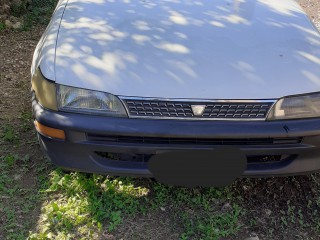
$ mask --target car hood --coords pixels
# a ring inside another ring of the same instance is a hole
[[[62,19],[56,47],[55,72],[56,82],[60,84],[107,92],[117,95],[146,97],[198,99],[266,99],[316,91],[320,91],[320,35],[294,0],[285,1],[273,0],[247,0],[243,1],[233,0],[207,1],[175,0],[157,1],[145,0],[141,1],[77,0],[69,0]]]

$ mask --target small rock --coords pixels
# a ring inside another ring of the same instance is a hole
[[[13,25],[11,21],[10,20],[6,20],[5,23],[6,27],[11,28],[12,28],[12,24]]]
[[[22,27],[22,23],[21,22],[17,22],[11,26],[13,27],[11,28],[16,29],[20,29]]]
[[[19,21],[19,18],[13,16],[9,16],[9,20],[12,22],[14,22],[14,23]]]
[[[244,240],[259,240],[259,238],[256,233],[252,233],[251,232],[250,237],[249,237]]]
[[[253,237],[251,237],[244,239],[247,240],[259,240],[259,237],[257,236]]]
[[[15,175],[14,176],[14,180],[16,180],[16,181],[21,179],[23,177],[21,175],[17,174]]]
[[[259,237],[257,236],[255,237],[249,237],[244,240],[259,240]]]
[[[222,206],[221,210],[226,212],[232,210],[232,205],[231,207],[230,203],[226,203]]]
[[[165,208],[164,207],[160,207],[160,210],[164,212],[165,212]]]
[[[269,209],[265,209],[265,213],[268,218],[272,213],[273,212]]]

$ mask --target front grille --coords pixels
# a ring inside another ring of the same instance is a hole
[[[252,156],[247,156],[247,160],[248,164],[255,163],[274,163],[279,162],[284,159],[287,159],[290,155],[289,156],[287,155],[281,156],[283,155],[250,155]]]
[[[106,159],[114,161],[125,162],[144,163],[148,163],[151,158],[154,154],[136,154],[122,153],[118,153],[102,152],[96,151],[95,154],[100,157]],[[252,164],[274,164],[293,159],[297,155],[248,155],[247,158],[247,162],[249,165]]]
[[[101,152],[98,151],[94,153],[96,154],[100,157],[111,160],[116,161],[127,162],[131,162],[144,163],[148,162],[153,155],[149,154],[135,154],[123,153],[119,153]]]
[[[88,141],[101,142],[126,143],[145,144],[150,144],[173,145],[204,145],[202,146],[211,145],[237,145],[241,146],[242,145],[266,145],[289,144],[294,144],[301,143],[302,139],[301,137],[285,138],[247,138],[249,139],[243,138],[228,139],[206,138],[180,138],[158,137],[153,137],[131,136],[114,136],[94,134],[88,134]]]
[[[265,119],[269,110],[273,104],[273,101],[267,102],[199,102],[177,101],[150,100],[146,99],[142,100],[123,99],[129,112],[130,117],[166,118],[173,118],[218,119]],[[199,105],[205,106],[205,109],[202,114],[197,116],[193,113],[192,106],[197,106]]]

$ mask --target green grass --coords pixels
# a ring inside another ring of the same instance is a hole
[[[23,112],[20,117],[20,118],[22,121],[22,127],[25,132],[30,131],[33,127],[33,117],[31,112]]]
[[[186,228],[185,233],[182,234],[182,238],[187,239],[190,237],[197,237],[201,236],[202,239],[219,239],[225,237],[235,236],[242,226],[239,222],[239,218],[241,215],[241,209],[238,205],[234,205],[231,211],[226,213],[217,213],[215,214],[211,212],[207,212],[202,216],[197,215],[193,216],[189,215],[183,216],[184,220],[185,228]]]
[[[35,232],[30,235],[30,239],[45,239],[55,235],[58,239],[77,238],[84,236],[80,233],[86,233],[88,238],[98,238],[95,234],[101,234],[103,230],[112,233],[117,227],[123,223],[123,219],[132,217],[138,214],[146,214],[150,211],[154,211],[160,207],[166,208],[170,208],[174,215],[175,220],[185,229],[181,236],[182,239],[200,236],[204,239],[217,239],[234,235],[239,231],[242,226],[238,224],[238,220],[241,214],[241,208],[235,203],[229,211],[224,213],[214,214],[217,209],[215,203],[218,199],[224,200],[231,197],[227,189],[189,189],[172,187],[153,182],[146,187],[137,185],[137,180],[129,178],[113,178],[96,175],[89,175],[78,173],[66,174],[59,170],[55,170],[50,175],[50,181],[42,190],[50,200],[42,207],[42,221],[38,232]],[[183,208],[192,210],[196,209],[196,215],[187,211],[181,211]]]
[[[18,139],[16,132],[15,134],[14,126],[10,124],[8,124],[3,127],[1,132],[0,133],[0,137],[6,142],[12,142],[12,143],[17,141]]]
[[[6,27],[5,23],[1,22],[0,23],[0,32],[6,29]]]

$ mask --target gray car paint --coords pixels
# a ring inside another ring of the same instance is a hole
[[[320,35],[297,3],[292,0],[283,1],[275,0],[248,0],[194,1],[184,0],[145,1],[125,0],[121,1],[101,0],[60,0],[57,9],[45,34],[35,53],[33,70],[39,66],[45,77],[60,84],[107,92],[117,95],[147,97],[198,99],[262,99],[279,98],[285,96],[320,91]]]

